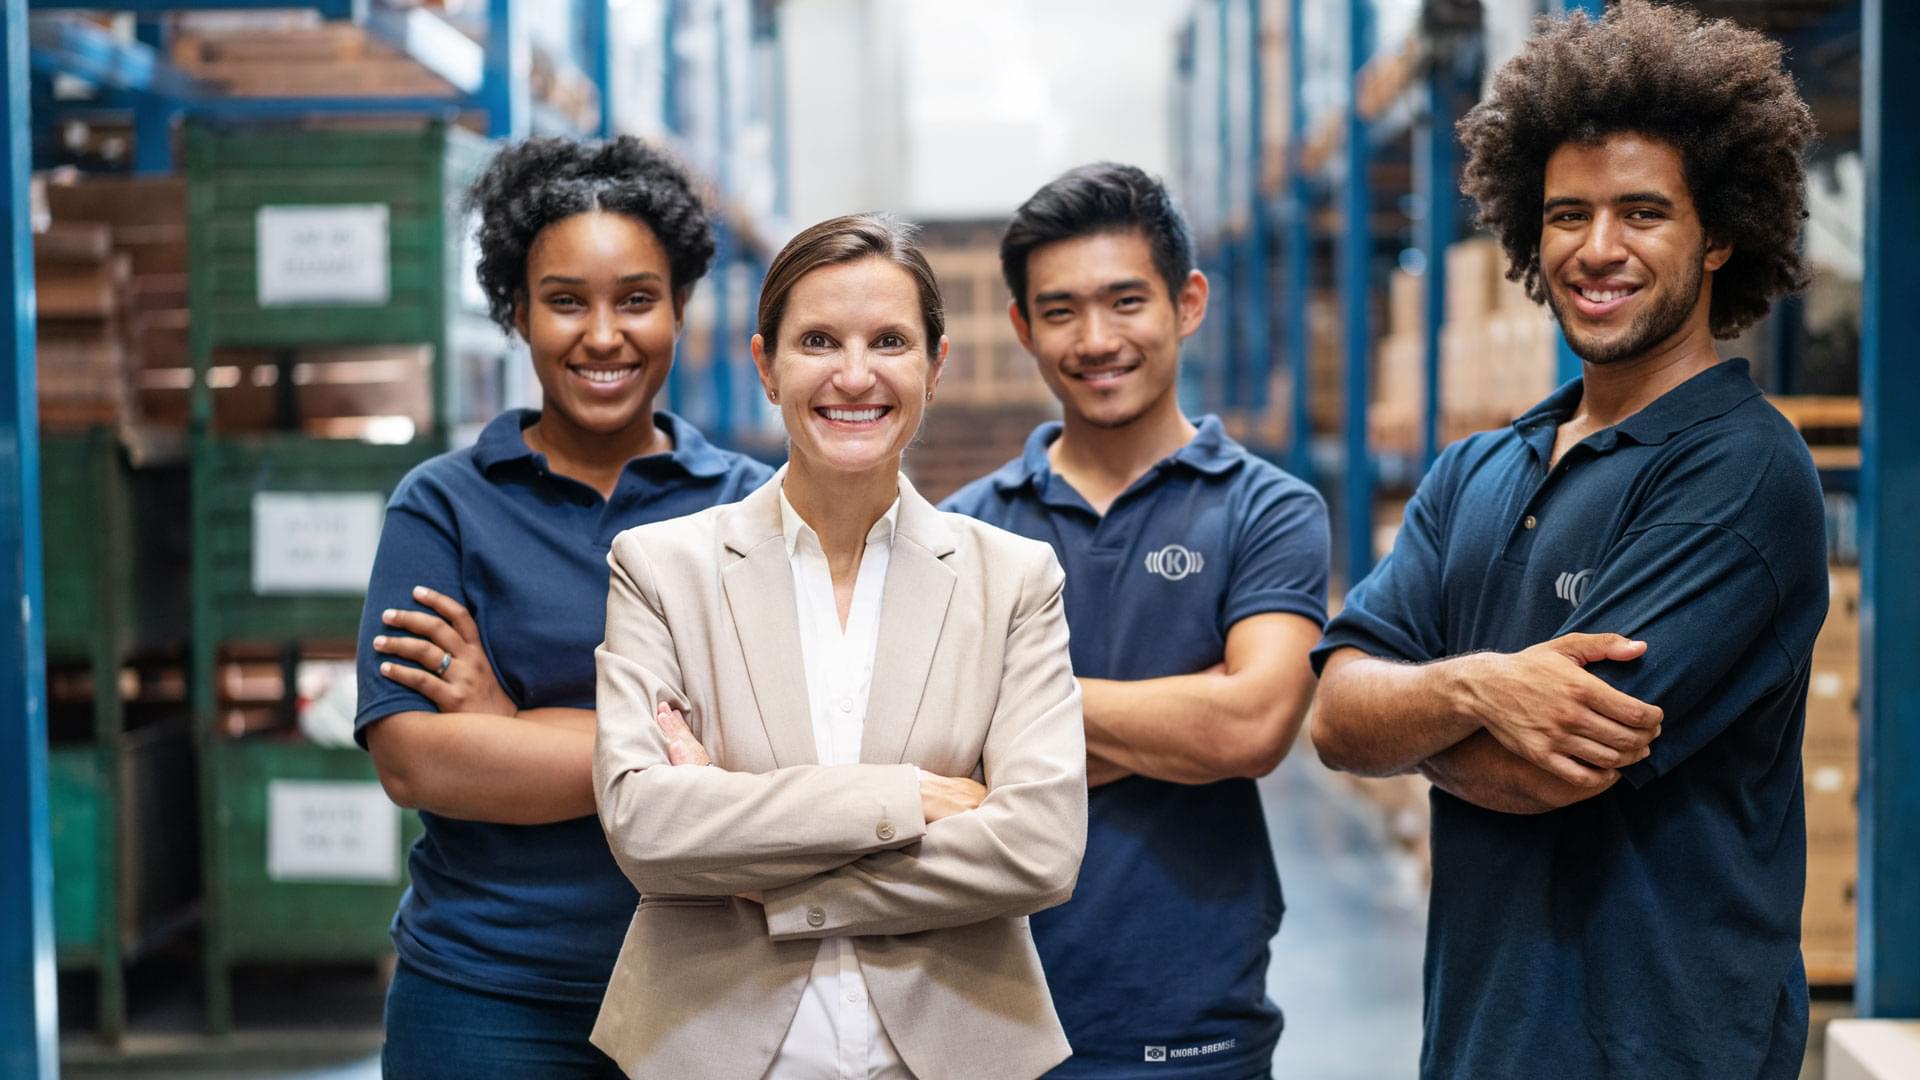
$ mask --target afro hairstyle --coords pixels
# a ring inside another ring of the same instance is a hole
[[[1623,0],[1596,21],[1579,12],[1559,21],[1544,19],[1521,53],[1496,73],[1490,94],[1457,125],[1467,155],[1462,188],[1478,205],[1478,219],[1501,243],[1508,261],[1507,278],[1522,282],[1536,303],[1547,298],[1539,259],[1546,161],[1566,143],[1596,144],[1617,133],[1633,133],[1669,144],[1681,155],[1690,195],[1712,242],[1732,245],[1731,259],[1714,273],[1709,326],[1715,337],[1730,338],[1766,314],[1773,296],[1804,288],[1810,276],[1798,243],[1805,211],[1804,156],[1815,134],[1812,116],[1781,64],[1783,50],[1766,36],[1723,19],[1709,21],[1679,6],[1657,6],[1645,0]]]

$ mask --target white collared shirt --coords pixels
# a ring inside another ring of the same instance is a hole
[[[814,741],[819,762],[826,765],[858,764],[878,633],[881,601],[899,510],[898,499],[869,531],[843,632],[840,622],[830,569],[816,533],[794,509],[781,490],[782,527],[794,585]],[[872,1005],[851,938],[833,936],[822,941],[792,1024],[764,1080],[912,1080]]]

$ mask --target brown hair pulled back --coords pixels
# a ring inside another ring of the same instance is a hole
[[[907,271],[914,278],[927,337],[925,344],[928,357],[938,357],[938,341],[944,332],[944,308],[935,273],[916,243],[917,227],[884,214],[864,213],[833,218],[807,228],[786,244],[770,264],[762,287],[758,308],[758,327],[769,358],[776,353],[779,328],[793,289],[804,276],[821,267],[851,263],[870,257],[884,258]]]

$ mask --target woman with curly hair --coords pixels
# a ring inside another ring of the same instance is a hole
[[[677,164],[636,139],[594,144],[536,138],[502,149],[469,194],[479,217],[479,278],[497,323],[526,341],[541,390],[540,409],[509,411],[486,425],[474,446],[438,456],[410,472],[389,501],[360,631],[357,733],[393,801],[418,810],[426,832],[409,854],[410,885],[392,924],[398,964],[388,995],[383,1063],[387,1077],[616,1077],[620,1073],[587,1039],[638,897],[613,860],[596,818],[591,774],[595,727],[595,648],[604,633],[609,544],[622,530],[737,500],[763,483],[770,469],[708,444],[690,424],[653,406],[671,365],[689,295],[715,255],[707,211]]]
[[[1822,496],[1805,442],[1764,399],[1742,360],[1721,361],[1714,348],[1808,278],[1795,241],[1804,212],[1802,158],[1814,128],[1772,41],[1726,21],[1706,21],[1680,7],[1625,0],[1597,21],[1580,16],[1544,26],[1459,127],[1468,155],[1464,185],[1509,256],[1508,275],[1550,306],[1584,371],[1505,430],[1481,433],[1448,447],[1410,503],[1392,554],[1352,591],[1314,656],[1323,673],[1313,740],[1328,765],[1367,775],[1420,770],[1435,786],[1422,1076],[1789,1080],[1801,1073],[1809,1008],[1798,938],[1806,856],[1800,749],[1812,646],[1827,605]]]

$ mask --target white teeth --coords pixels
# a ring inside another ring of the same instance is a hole
[[[619,381],[627,377],[638,369],[634,367],[608,368],[596,368],[574,367],[572,370],[589,381],[597,383],[611,383]]]
[[[825,412],[829,419],[842,422],[870,422],[878,419],[884,411],[881,407],[873,407],[857,409],[845,409],[827,408]]]
[[[1632,290],[1617,289],[1613,290],[1592,290],[1584,288],[1579,288],[1580,293],[1591,302],[1600,303],[1606,303],[1627,296]]]

